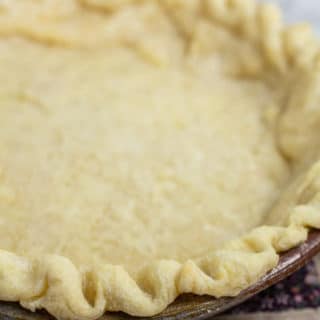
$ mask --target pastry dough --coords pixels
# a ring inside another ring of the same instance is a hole
[[[320,96],[318,43],[307,25],[284,28],[279,10],[270,5],[261,5],[249,0],[113,0],[12,0],[0,2],[0,250],[0,300],[17,301],[30,310],[43,308],[59,319],[96,319],[106,311],[123,311],[134,316],[150,316],[160,312],[180,294],[187,292],[218,297],[236,295],[276,265],[279,253],[297,245],[306,239],[309,227],[320,228],[320,165],[318,152],[320,131]]]

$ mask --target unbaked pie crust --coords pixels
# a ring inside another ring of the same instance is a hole
[[[131,315],[150,316],[162,311],[181,293],[218,296],[234,296],[278,264],[278,254],[305,241],[310,227],[320,228],[320,164],[318,160],[320,117],[319,49],[317,41],[307,24],[283,28],[281,15],[274,6],[247,0],[42,0],[0,1],[0,242],[0,300],[17,301],[30,310],[45,309],[59,319],[96,319],[106,311],[123,311]]]

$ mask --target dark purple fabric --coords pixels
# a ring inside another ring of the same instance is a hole
[[[228,312],[233,314],[240,313],[265,312],[270,312],[285,311],[291,309],[318,308],[320,307],[320,284],[319,277],[316,270],[315,264],[312,262],[299,271],[282,282],[262,292],[253,298]]]

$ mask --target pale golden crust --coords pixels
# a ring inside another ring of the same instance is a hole
[[[164,11],[170,14],[165,16],[160,27],[173,31],[168,38],[157,37],[158,24],[154,24],[152,32],[156,35],[150,43],[143,41],[144,31],[139,19],[150,18],[148,7],[141,9],[137,17],[129,17],[137,22],[135,30],[123,31],[115,18],[112,32],[103,30],[92,37],[94,25],[102,26],[104,17],[98,10],[117,12],[115,16],[125,14],[126,4],[140,1],[122,1],[123,8],[119,9],[119,1],[87,1],[80,2],[91,8],[88,19],[90,25],[82,25],[83,17],[88,13],[76,2],[66,1],[43,2],[43,7],[38,5],[30,11],[31,19],[23,19],[25,7],[5,5],[0,10],[0,32],[6,36],[18,35],[57,45],[88,47],[100,45],[103,38],[106,43],[119,41],[119,33],[123,36],[120,41],[136,48],[138,52],[150,59],[154,63],[171,63],[172,56],[168,53],[171,49],[173,39],[177,39],[174,61],[187,50],[192,55],[207,54],[212,48],[209,40],[198,30],[212,27],[206,23],[212,19],[223,28],[231,28],[239,37],[239,60],[232,72],[240,76],[262,77],[274,84],[275,80],[282,84],[279,95],[284,97],[296,88],[284,109],[277,125],[282,150],[291,161],[302,162],[302,155],[312,146],[317,147],[319,142],[317,131],[320,121],[320,113],[317,109],[319,101],[318,47],[314,39],[303,26],[289,29],[283,28],[279,12],[271,6],[259,5],[252,1],[232,1],[222,0],[196,1],[176,0],[160,1]],[[180,294],[188,292],[217,296],[235,295],[260,277],[277,264],[278,254],[298,244],[306,239],[309,227],[320,228],[319,198],[320,194],[320,167],[318,161],[301,171],[270,214],[270,226],[263,226],[211,253],[194,261],[190,260],[184,263],[165,260],[149,264],[133,278],[122,266],[102,265],[91,271],[77,269],[69,259],[55,255],[45,256],[33,261],[5,251],[0,251],[0,300],[20,301],[23,306],[32,310],[44,308],[57,317],[63,319],[95,319],[107,311],[123,311],[133,315],[148,316],[160,312]],[[14,195],[9,186],[0,184],[0,196],[10,203]],[[293,125],[300,116],[306,120],[298,127]],[[37,27],[44,15],[47,22],[42,28]],[[67,24],[61,23],[65,17],[71,17]],[[46,4],[56,4],[54,10]],[[156,50],[165,43],[165,49]],[[185,41],[179,41],[181,33]],[[29,10],[31,5],[25,1]],[[150,5],[157,5],[155,0]]]

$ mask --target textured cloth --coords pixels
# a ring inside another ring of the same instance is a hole
[[[225,315],[218,317],[219,320],[248,320],[255,319],[259,320],[288,319],[305,320],[320,319],[320,255],[315,260],[302,269],[285,280],[266,290],[239,306],[231,310]]]
[[[265,320],[282,319],[297,319],[301,320],[308,319],[320,319],[320,256],[305,267],[285,280],[266,290],[239,306],[231,310],[225,315],[218,318],[219,320],[240,319],[261,319]]]

